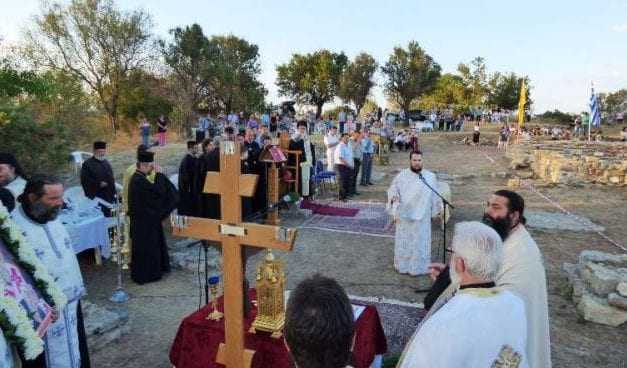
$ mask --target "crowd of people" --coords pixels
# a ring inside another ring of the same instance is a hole
[[[400,150],[410,150],[408,167],[395,177],[388,191],[387,209],[396,225],[394,267],[400,273],[416,276],[430,274],[435,283],[423,302],[428,312],[407,345],[399,363],[399,367],[437,367],[490,366],[500,358],[519,363],[521,367],[550,367],[546,279],[541,253],[525,227],[524,199],[516,193],[501,189],[488,198],[485,214],[481,221],[456,224],[447,264],[431,263],[431,220],[443,207],[435,174],[425,169],[417,138],[407,130],[394,135],[392,127],[375,114],[359,124],[347,114],[337,114],[337,125],[332,117],[320,124],[314,115],[301,120],[269,114],[259,117],[251,115],[242,126],[242,114],[229,114],[222,117],[200,116],[194,140],[187,141],[187,151],[180,164],[177,189],[155,163],[150,141],[142,140],[136,151],[136,160],[123,174],[122,198],[118,199],[113,170],[107,159],[107,144],[101,141],[93,142],[93,156],[83,164],[80,179],[87,198],[98,198],[104,215],[111,216],[111,203],[120,200],[127,215],[128,245],[131,250],[131,279],[139,284],[158,281],[171,269],[162,221],[176,208],[180,215],[220,218],[220,199],[217,194],[202,193],[207,173],[220,170],[220,146],[228,141],[241,145],[241,172],[260,175],[253,198],[241,198],[243,220],[255,218],[268,209],[266,164],[259,158],[281,131],[290,134],[289,149],[301,153],[288,164],[301,166],[301,186],[297,189],[303,197],[313,196],[311,176],[316,174],[318,163],[311,132],[324,134],[324,157],[319,164],[337,175],[339,200],[347,200],[360,194],[357,187],[371,185],[372,166],[375,144],[369,133],[375,130],[381,140],[388,136]],[[37,358],[38,366],[20,356],[23,366],[84,367],[89,365],[80,300],[86,294],[81,274],[67,232],[57,217],[64,205],[62,181],[52,175],[25,175],[14,156],[0,153],[0,197],[27,238],[39,248],[38,257],[55,276],[70,302],[63,311],[57,311],[51,329],[55,335],[46,341],[46,353]],[[349,367],[355,324],[348,296],[336,281],[317,275],[301,282],[292,293],[286,311],[285,340],[298,367]],[[507,142],[511,131],[504,124],[498,136]]]

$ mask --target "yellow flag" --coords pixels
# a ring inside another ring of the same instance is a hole
[[[518,119],[519,127],[523,127],[524,125],[525,112],[526,98],[527,91],[526,88],[525,81],[526,80],[522,79],[520,94],[518,109]]]

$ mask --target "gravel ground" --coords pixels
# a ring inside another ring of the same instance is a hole
[[[613,328],[582,321],[577,317],[574,306],[567,297],[565,273],[561,269],[562,262],[575,262],[580,251],[591,248],[614,253],[620,251],[593,232],[576,232],[560,229],[532,228],[531,232],[544,254],[548,277],[553,363],[554,367],[619,367],[627,361],[627,325]],[[413,277],[397,274],[393,268],[393,239],[302,229],[292,252],[279,254],[287,261],[288,289],[293,288],[301,279],[316,272],[336,278],[346,289],[349,294],[361,296],[378,296],[420,303],[424,294],[418,294],[413,290],[429,285],[426,277]],[[127,279],[127,289],[132,297],[128,305],[132,332],[120,341],[92,354],[94,367],[170,367],[167,356],[180,320],[198,307],[198,283],[194,272],[176,270],[159,282],[142,286],[135,285]],[[435,134],[420,138],[427,168],[445,175],[451,187],[455,209],[451,222],[477,220],[482,216],[484,202],[494,190],[505,187],[507,162],[502,153],[490,147],[472,147],[458,144],[465,133]],[[623,242],[627,237],[625,222],[627,192],[623,189],[589,186],[582,188],[542,188],[542,192],[577,214],[605,228],[608,237]],[[100,305],[109,304],[107,299],[115,285],[114,267],[107,261],[104,266],[95,266],[89,256],[83,256],[81,264],[90,294],[88,299]],[[375,166],[374,170],[386,174],[378,185],[362,189],[358,200],[385,200],[385,191],[394,174],[407,163],[407,153],[392,153],[390,166]],[[184,152],[183,144],[158,149],[157,158],[159,163],[173,173]],[[533,211],[554,212],[559,211],[537,195],[527,190],[521,190],[528,208]],[[112,162],[117,174],[132,161],[132,152],[112,155]],[[298,216],[284,217],[284,225],[297,226],[304,219]],[[260,258],[260,253],[249,261],[248,278],[252,279],[253,268]],[[495,141],[496,135],[482,132],[482,136]]]

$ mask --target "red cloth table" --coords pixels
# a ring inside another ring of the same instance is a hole
[[[205,319],[211,310],[211,306],[206,306],[186,317],[181,323],[170,351],[170,362],[177,368],[221,368],[225,366],[215,362],[219,344],[224,341],[224,319],[217,322]],[[387,353],[387,343],[377,310],[374,306],[367,306],[356,321],[355,343],[353,354],[352,366],[356,368],[368,368],[376,355]],[[256,351],[252,362],[252,368],[294,368],[293,363],[285,346],[283,338],[272,338],[269,333],[259,332],[254,334],[245,332],[245,347]],[[253,307],[249,317],[244,322],[246,332],[249,328],[256,315],[257,309]],[[256,299],[256,293],[254,289],[249,289],[250,300]],[[218,309],[223,312],[223,301],[221,297],[218,301]]]

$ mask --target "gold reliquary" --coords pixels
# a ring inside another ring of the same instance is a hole
[[[280,259],[276,259],[269,249],[264,259],[257,267],[256,280],[257,304],[257,315],[251,327],[249,332],[254,333],[256,330],[270,332],[272,337],[277,338],[281,336],[285,321],[285,313],[284,294],[286,279],[284,271],[284,264]]]

